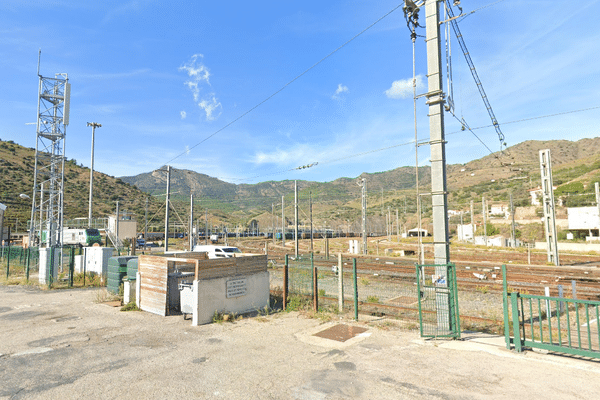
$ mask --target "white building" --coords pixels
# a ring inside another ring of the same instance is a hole
[[[598,240],[600,235],[600,220],[598,207],[593,206],[591,207],[579,207],[567,208],[568,218],[568,229],[571,231],[587,231],[588,235],[587,240]]]
[[[458,239],[459,241],[468,242],[473,242],[473,225],[470,224],[460,225],[461,224],[457,225],[457,233]]]

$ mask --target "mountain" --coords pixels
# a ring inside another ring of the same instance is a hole
[[[450,209],[468,210],[470,201],[480,204],[482,196],[490,202],[508,202],[511,193],[516,206],[529,204],[528,189],[540,186],[539,149],[551,149],[554,183],[558,188],[554,195],[560,196],[567,206],[588,205],[595,203],[593,183],[600,181],[600,137],[573,142],[565,140],[551,141],[527,141],[468,163],[447,165],[448,200]],[[270,226],[281,214],[281,198],[284,197],[286,219],[293,220],[294,180],[270,181],[253,184],[233,184],[193,171],[171,168],[171,187],[174,224],[187,225],[190,195],[194,194],[194,213],[203,219],[206,211],[210,224],[247,227],[251,220],[258,220],[262,226]],[[398,210],[403,220],[411,224],[416,210],[415,167],[401,167],[393,170],[375,173],[364,173],[355,178],[342,177],[330,182],[297,181],[299,192],[299,218],[306,222],[310,217],[309,196],[312,200],[312,212],[315,224],[334,226],[346,225],[359,220],[361,204],[361,188],[356,182],[361,178],[366,178],[368,194],[368,216],[374,224],[384,225],[386,213]],[[121,209],[135,215],[140,222],[144,220],[147,200],[149,224],[160,230],[164,222],[164,195],[166,188],[166,167],[151,172],[118,178],[94,171],[94,217],[103,217],[114,212],[118,200]],[[8,225],[22,224],[30,217],[30,202],[18,198],[21,193],[31,195],[33,185],[34,149],[23,147],[13,142],[0,140],[0,202],[9,205],[4,217]],[[65,164],[65,219],[87,216],[90,170],[68,159]],[[420,192],[426,194],[430,191],[430,166],[419,167]],[[423,215],[427,218],[431,211],[430,196],[422,195]]]

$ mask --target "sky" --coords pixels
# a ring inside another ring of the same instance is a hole
[[[90,167],[91,131],[86,122],[97,122],[103,126],[96,130],[94,169],[116,177],[150,172],[165,165],[196,171],[234,184],[290,179],[326,181],[415,165],[415,125],[412,89],[413,67],[412,45],[400,1],[230,1],[226,2],[137,0],[132,1],[2,0],[0,7],[0,139],[35,148],[36,140],[35,124],[38,98],[37,53],[41,49],[40,75],[48,77],[67,72],[71,88],[70,122],[66,131],[65,156]],[[578,139],[597,136],[600,113],[600,30],[595,29],[600,0],[569,3],[539,0],[462,0],[461,7],[467,15],[459,20],[459,27],[508,147],[526,140]],[[449,113],[445,113],[446,155],[448,164],[465,163],[501,149],[500,143],[455,37],[450,40],[452,67],[452,88],[444,78],[444,92],[453,94],[456,115],[474,129],[481,142],[470,131],[461,131],[459,123]],[[426,93],[427,69],[424,37],[419,36],[414,50],[418,94]],[[428,140],[429,126],[424,96],[417,99],[417,140]],[[428,146],[419,146],[419,165],[428,165]],[[424,27],[416,32],[425,36]]]

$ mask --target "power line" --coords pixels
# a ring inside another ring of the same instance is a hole
[[[224,130],[238,121],[274,97],[300,78],[306,74],[331,56],[340,50],[395,11],[403,5],[401,4],[398,5],[377,20],[347,41],[305,70],[269,96],[234,119],[190,148],[166,162],[168,164],[182,156],[189,153],[193,149]]]

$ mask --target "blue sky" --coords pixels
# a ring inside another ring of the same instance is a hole
[[[38,79],[36,74],[38,49],[42,48],[41,75],[68,73],[72,89],[70,123],[67,129],[66,156],[90,166],[91,129],[86,122],[102,123],[96,132],[95,169],[117,177],[149,172],[167,163],[236,183],[253,183],[269,180],[298,179],[326,181],[415,164],[413,104],[409,83],[412,78],[412,46],[401,7],[294,81],[298,76],[403,2],[399,1],[240,1],[218,2],[196,1],[52,1],[3,0],[0,4],[0,72],[3,89],[0,93],[0,138],[35,148],[35,126],[24,124],[36,121]],[[600,32],[595,28],[600,1],[564,2],[508,0],[461,1],[465,13],[492,3],[460,21],[460,28],[509,147],[525,140],[577,139],[598,136],[600,77]],[[491,124],[458,45],[453,38],[452,53],[456,111],[472,128]],[[481,143],[446,114],[447,163],[462,163],[490,154]],[[424,39],[417,39],[416,70],[419,80],[419,94],[425,91],[426,64]],[[419,140],[428,139],[427,107],[422,97],[417,107]],[[501,148],[493,127],[474,131],[494,152]],[[507,122],[596,107],[587,111],[502,125]],[[424,145],[419,150],[420,165],[427,165],[428,151]],[[308,169],[292,169],[318,162]]]

